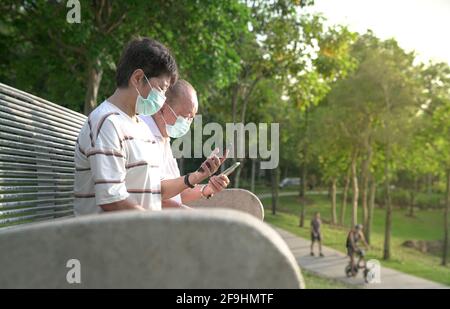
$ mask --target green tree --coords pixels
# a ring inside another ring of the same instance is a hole
[[[391,189],[390,180],[392,172],[391,170],[396,152],[406,138],[406,134],[411,132],[411,122],[418,110],[419,92],[417,82],[413,77],[417,74],[417,68],[413,67],[414,55],[403,51],[394,40],[378,41],[370,37],[368,42],[361,42],[367,46],[369,51],[360,65],[360,69],[369,89],[376,95],[369,100],[376,104],[376,109],[379,113],[375,121],[379,124],[374,135],[374,140],[382,144],[384,149],[384,158],[386,222],[383,258],[389,259],[391,252],[392,208],[390,191]]]
[[[444,225],[443,241],[444,243],[442,255],[442,265],[447,265],[448,261],[449,241],[449,222],[450,200],[450,143],[448,139],[450,132],[450,67],[444,63],[426,65],[422,71],[422,78],[424,82],[424,96],[421,107],[423,111],[421,115],[424,119],[423,129],[420,136],[424,140],[423,145],[426,156],[434,162],[438,164],[441,175],[445,177],[446,185],[446,194],[443,225]]]
[[[358,222],[358,208],[360,185],[358,178],[362,178],[363,223],[366,227],[365,231],[367,236],[373,202],[369,208],[369,179],[372,178],[371,201],[373,200],[376,181],[373,176],[373,158],[377,155],[376,163],[384,162],[384,176],[386,199],[386,212],[385,258],[389,258],[390,252],[391,216],[392,207],[390,199],[390,178],[395,167],[397,155],[404,145],[408,135],[413,133],[413,122],[419,107],[418,103],[420,95],[417,79],[412,78],[418,71],[412,64],[414,56],[403,51],[394,40],[380,41],[370,32],[358,38],[352,47],[351,54],[357,61],[357,68],[347,77],[336,82],[327,98],[327,125],[322,128],[327,131],[321,135],[330,134],[342,153],[347,153],[353,186],[352,226]],[[384,152],[382,156],[378,156],[375,152],[380,150]],[[321,124],[325,120],[321,117]]]
[[[0,6],[1,17],[0,28],[3,43],[1,54],[2,80],[19,88],[35,93],[76,110],[82,110],[87,115],[97,104],[98,96],[103,97],[115,89],[114,78],[115,64],[125,44],[134,36],[149,36],[162,42],[172,49],[179,65],[182,77],[190,80],[205,97],[211,92],[226,85],[233,79],[240,68],[240,59],[232,43],[243,33],[248,32],[247,25],[249,14],[247,6],[239,1],[189,1],[159,0],[148,2],[134,0],[128,1],[96,0],[81,3],[81,23],[70,24],[66,20],[67,9],[64,1],[30,1],[4,0]]]
[[[298,129],[295,133],[298,140],[298,157],[293,159],[300,161],[300,199],[301,203],[299,219],[299,226],[303,228],[305,219],[305,198],[306,184],[308,166],[311,162],[313,154],[309,149],[311,143],[309,125],[310,127],[310,115],[316,107],[325,97],[336,80],[343,77],[354,68],[354,60],[350,54],[350,47],[356,35],[344,27],[337,26],[326,29],[322,29],[317,33],[316,40],[316,53],[311,56],[312,61],[308,63],[303,69],[290,72],[289,81],[286,92],[292,103],[297,107],[300,117]]]

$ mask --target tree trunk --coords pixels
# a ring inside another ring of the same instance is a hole
[[[255,192],[255,177],[256,163],[256,159],[251,159],[252,164],[251,165],[251,173],[250,190],[251,192]]]
[[[444,241],[443,248],[442,265],[445,266],[447,265],[448,254],[449,248],[449,221],[450,199],[450,170],[447,170],[446,175],[446,201],[444,217]]]
[[[337,182],[336,178],[333,178],[331,184],[331,210],[332,220],[332,224],[336,225],[337,223],[336,203],[336,182]]]
[[[271,170],[271,176],[272,196],[272,214],[275,215],[278,204],[278,200],[279,182],[279,169],[277,168]]]
[[[391,238],[392,216],[392,207],[391,203],[390,184],[389,176],[390,172],[389,170],[390,152],[390,147],[389,142],[386,146],[385,179],[385,200],[386,214],[385,229],[384,250],[383,259],[388,260],[391,254],[390,248],[391,250]]]
[[[362,182],[363,180],[362,189],[362,203],[363,217],[364,233],[366,237],[367,235],[368,212],[368,193],[369,171],[372,158],[372,148],[370,144],[370,140],[368,141],[367,152],[367,156],[364,162],[362,170]]]
[[[232,106],[232,123],[236,125],[237,115],[238,98],[239,92],[239,85],[236,83],[232,88],[231,102]],[[233,159],[233,164],[237,162],[238,162],[237,155],[237,151],[238,147],[237,146],[239,142],[237,139],[237,133],[235,129],[233,137],[233,151],[232,155],[230,152],[230,155]],[[239,188],[239,181],[240,169],[243,167],[240,167],[236,172],[233,179],[233,184],[235,188]]]
[[[305,140],[303,148],[303,159],[301,175],[300,181],[301,189],[300,195],[301,203],[301,210],[300,214],[299,225],[300,227],[304,227],[305,217],[306,199],[307,181],[306,183],[307,175],[307,164],[308,146],[306,140],[308,129],[308,107],[305,111]]]
[[[237,109],[238,97],[239,87],[237,83],[233,86],[232,91],[232,97],[231,95],[232,102],[231,100],[232,106],[232,122],[235,123],[237,118]]]
[[[241,113],[241,123],[244,124],[246,123],[246,115],[247,107],[250,101],[250,97],[259,81],[263,78],[261,77],[256,77],[253,81],[245,94],[244,98],[241,99],[242,104]],[[235,176],[235,180],[234,184],[236,188],[239,188],[240,183],[241,171],[243,170],[244,158],[240,158],[235,161],[239,161],[241,164],[240,168],[236,171]],[[237,96],[236,99],[233,99],[233,124],[237,118]],[[242,142],[245,147],[245,135]],[[241,141],[237,141],[237,135],[234,140],[237,143]],[[238,91],[235,92],[236,96],[238,95]],[[235,136],[237,133],[235,130]],[[279,179],[279,172],[278,177]]]
[[[307,172],[306,167],[306,163],[303,163],[302,166],[300,182],[301,189],[300,192],[300,199],[301,207],[299,223],[299,227],[304,227],[305,216],[306,198],[306,186],[307,186],[306,182]]]
[[[346,175],[345,179],[345,183],[343,192],[343,196],[342,200],[340,216],[339,224],[342,225],[344,225],[345,220],[345,216],[347,203],[348,193],[350,181],[350,173],[351,169],[349,168]]]
[[[256,182],[259,183],[263,182],[264,185],[266,185],[265,179],[261,180],[263,175],[265,175],[264,171],[266,170],[257,169],[259,170],[255,171],[256,173]]]
[[[352,157],[351,167],[352,173],[352,182],[353,188],[352,186],[353,192],[352,213],[352,226],[355,226],[358,222],[357,212],[358,208],[359,188],[358,188],[357,167],[356,169],[357,161],[357,153],[355,152]]]
[[[92,110],[94,110],[97,105],[97,100],[98,90],[102,79],[103,69],[102,70],[100,59],[96,58],[93,62],[88,65],[88,81],[87,88],[85,96],[84,109],[84,113],[86,116],[89,115]]]
[[[376,182],[374,177],[372,175],[371,179],[370,190],[369,205],[368,216],[366,232],[366,239],[369,244],[370,242],[371,232],[372,228],[373,214],[375,205],[376,189]]]
[[[409,215],[410,217],[414,217],[415,216],[414,212],[415,202],[417,186],[418,180],[417,182],[417,177],[414,177],[414,181],[413,190],[410,191],[410,202]]]
[[[430,194],[432,193],[432,179],[433,175],[430,173],[428,173],[427,176],[427,193]]]
[[[392,218],[392,210],[390,188],[390,171],[389,164],[391,156],[390,133],[390,127],[389,120],[385,120],[383,125],[387,136],[386,142],[385,157],[385,202],[386,212],[385,229],[384,248],[383,259],[387,260],[390,259],[391,253],[391,240]],[[391,103],[388,94],[387,88],[388,86],[384,83],[383,88],[384,96],[386,104],[386,111],[389,113],[391,110]]]

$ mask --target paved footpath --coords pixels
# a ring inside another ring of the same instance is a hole
[[[274,228],[286,242],[293,253],[301,269],[304,269],[319,276],[338,280],[350,285],[355,285],[355,287],[388,289],[392,288],[399,289],[417,289],[421,288],[428,289],[435,289],[450,288],[450,287],[424,279],[410,275],[391,269],[385,267],[381,267],[381,283],[366,284],[362,277],[362,272],[359,272],[357,277],[348,279],[345,275],[344,270],[348,262],[348,258],[342,253],[336,250],[323,246],[322,249],[325,257],[314,257],[310,256],[310,241],[306,239],[297,236],[284,230],[274,227]],[[317,253],[317,246],[315,250]]]

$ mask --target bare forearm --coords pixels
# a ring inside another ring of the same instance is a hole
[[[136,202],[129,198],[126,199],[121,201],[119,201],[112,203],[100,205],[101,208],[106,212],[114,211],[131,210],[136,210],[145,211],[145,209],[140,205],[136,203]]]
[[[163,200],[169,199],[179,194],[183,191],[188,188],[184,181],[184,176],[173,179],[169,179],[161,181],[161,196]],[[189,182],[194,185],[199,183],[205,179],[205,178],[201,173],[197,172],[192,172],[194,173],[189,174]]]
[[[208,197],[220,192],[226,188],[229,184],[229,180],[227,176],[223,175],[217,175],[219,176],[214,176],[210,178],[208,184],[203,186],[197,186],[196,188],[184,190],[181,194],[182,200],[184,204],[188,202],[197,200],[204,196]]]

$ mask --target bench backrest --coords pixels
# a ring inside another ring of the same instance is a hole
[[[11,228],[0,232],[0,248],[5,254],[0,254],[0,288],[192,288],[299,288],[304,286],[301,274],[295,259],[286,244],[274,230],[253,216],[232,210],[212,209],[200,211],[170,210],[160,212],[121,212],[56,220]],[[80,284],[72,283],[78,279],[82,280]]]
[[[227,189],[218,194],[215,195],[209,199],[202,199],[195,201],[187,203],[188,206],[199,208],[221,208],[232,209],[242,211],[252,215],[260,220],[264,220],[264,209],[262,204],[258,197],[250,191],[242,189],[235,189]]]
[[[81,114],[35,96],[0,83],[0,228],[6,226],[73,215],[74,150],[78,134],[86,118]]]

